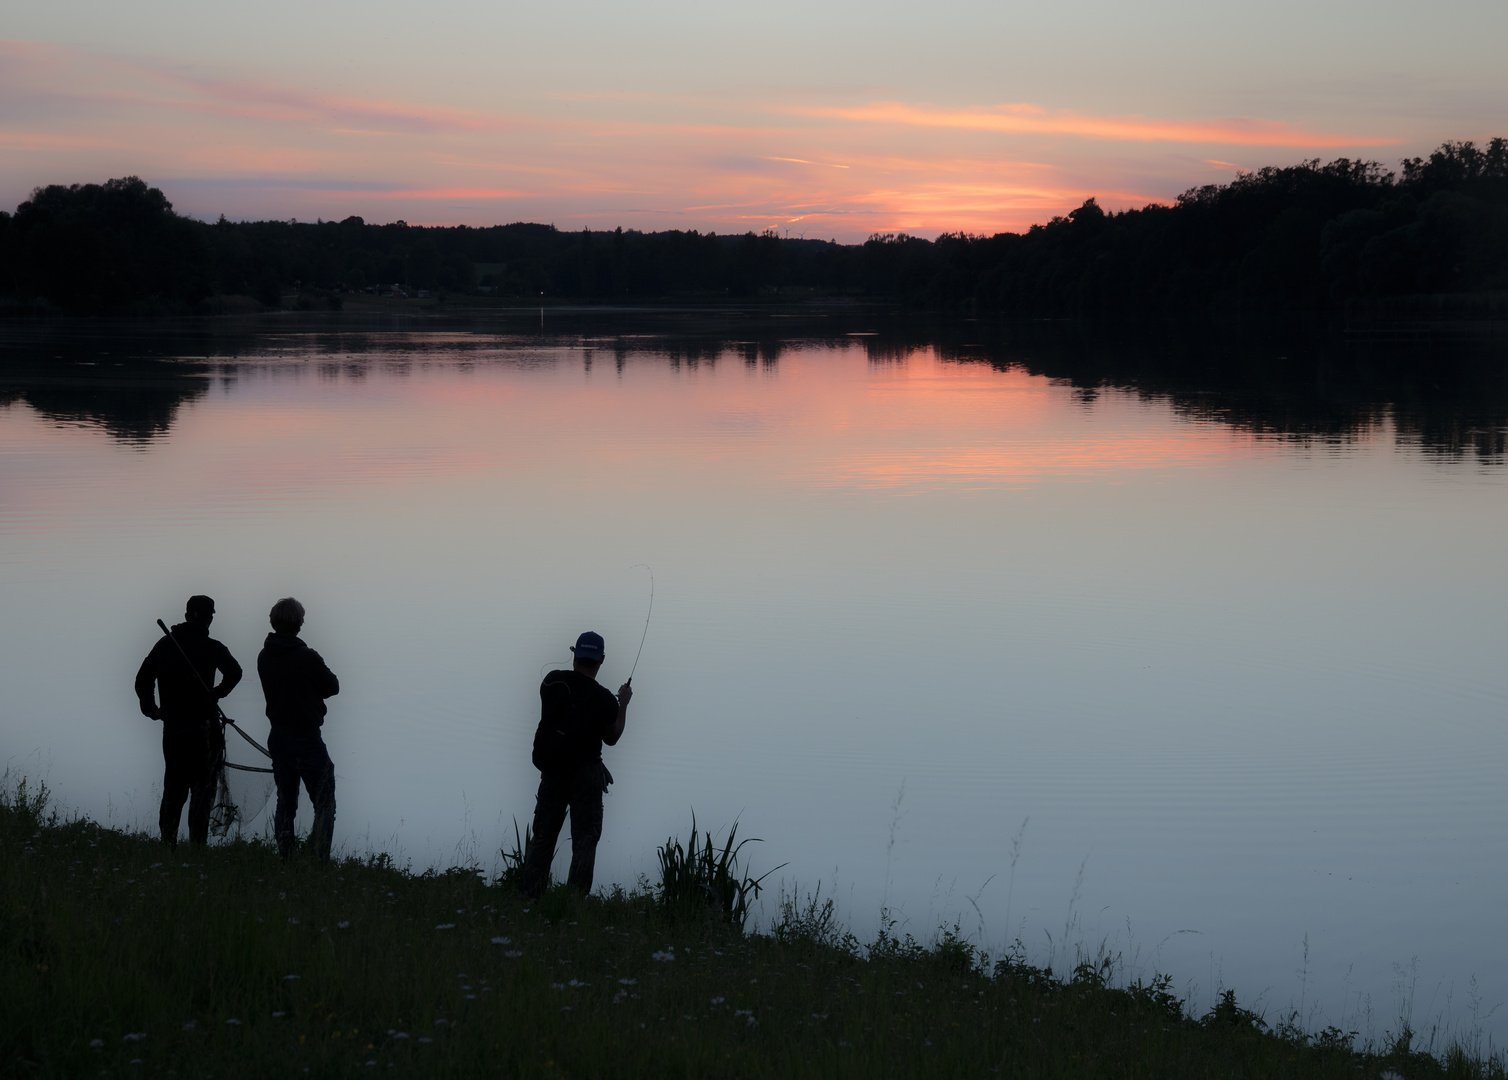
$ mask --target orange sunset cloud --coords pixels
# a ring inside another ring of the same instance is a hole
[[[1244,117],[1203,120],[1156,119],[1138,116],[1091,116],[1063,110],[1048,110],[1033,104],[1007,104],[959,109],[940,109],[883,100],[856,107],[793,107],[793,114],[922,127],[955,128],[1004,133],[1070,135],[1119,141],[1197,143],[1318,149],[1357,146],[1389,145],[1399,140],[1329,134],[1307,131],[1285,123]]]

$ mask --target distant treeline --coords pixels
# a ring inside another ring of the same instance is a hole
[[[666,298],[853,297],[1040,317],[1333,309],[1353,304],[1382,306],[1424,296],[1508,291],[1508,139],[1487,143],[1447,142],[1429,156],[1402,161],[1401,175],[1370,161],[1311,161],[1239,175],[1232,183],[1191,189],[1171,204],[1108,214],[1092,198],[1069,214],[1018,234],[944,234],[932,241],[900,234],[876,235],[857,245],[747,233],[561,231],[550,225],[519,223],[481,228],[366,224],[359,216],[336,222],[202,222],[176,214],[162,192],[133,177],[97,184],[41,187],[12,214],[0,214],[0,305],[12,311],[124,312],[216,310],[216,298],[245,295],[268,307],[316,302],[337,306],[343,294],[394,290],[521,300],[643,301]]]

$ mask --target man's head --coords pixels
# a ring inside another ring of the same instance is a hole
[[[207,626],[212,622],[215,612],[214,601],[210,597],[203,595],[193,595],[187,601],[185,611],[185,620],[190,623]]]
[[[292,597],[285,597],[275,603],[270,612],[270,620],[273,630],[280,633],[297,634],[303,625],[305,614],[305,610],[302,604]]]
[[[573,668],[594,678],[605,656],[604,641],[601,635],[588,630],[579,636],[576,645],[572,647],[575,658]]]

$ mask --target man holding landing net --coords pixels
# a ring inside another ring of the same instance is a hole
[[[215,793],[215,759],[223,757],[223,734],[217,720],[217,703],[236,687],[244,672],[222,643],[208,635],[215,613],[214,601],[206,595],[193,595],[187,601],[184,619],[154,645],[139,669],[134,686],[142,715],[163,722],[164,785],[158,824],[163,843],[176,847],[184,803],[189,802],[188,824],[191,843],[202,846],[207,842]],[[217,670],[223,678],[217,686],[214,681]]]
[[[522,885],[527,896],[537,899],[546,885],[559,834],[569,811],[572,853],[568,882],[585,894],[591,893],[596,850],[603,828],[603,796],[612,779],[601,758],[602,745],[616,745],[624,731],[627,708],[632,696],[631,679],[620,687],[616,696],[595,681],[605,655],[603,637],[590,631],[581,634],[574,648],[573,669],[549,671],[540,686],[542,713],[533,744],[533,763],[542,774],[532,826],[532,836],[525,855]]]

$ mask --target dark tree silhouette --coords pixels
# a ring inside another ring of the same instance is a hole
[[[276,307],[290,294],[314,295],[397,286],[528,301],[544,296],[599,301],[828,296],[862,296],[936,308],[967,308],[1023,316],[1138,316],[1181,313],[1322,311],[1348,305],[1400,305],[1405,298],[1508,291],[1508,141],[1493,138],[1485,147],[1448,141],[1428,157],[1403,160],[1400,176],[1372,161],[1309,161],[1240,175],[1228,184],[1192,188],[1170,204],[1108,213],[1094,200],[1025,232],[983,236],[947,232],[932,241],[903,234],[876,234],[859,246],[750,233],[560,231],[551,225],[516,223],[485,228],[372,225],[355,216],[336,222],[201,222],[178,216],[161,192],[133,176],[97,184],[41,187],[11,215],[0,214],[0,294],[14,298],[13,311],[37,300],[74,312],[192,310],[212,295],[244,295]]]

